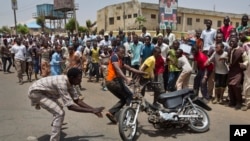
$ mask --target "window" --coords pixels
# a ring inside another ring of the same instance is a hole
[[[238,27],[239,26],[239,22],[236,22],[236,26],[234,27]]]
[[[217,27],[221,27],[222,23],[222,21],[217,21]]]
[[[133,14],[133,17],[136,18],[137,16],[137,14]]]
[[[119,6],[115,8],[118,10],[123,9],[121,8],[123,7]]]
[[[129,13],[128,18],[132,18],[132,15],[130,14]]]
[[[200,22],[200,19],[198,18],[196,18],[196,22]]]
[[[151,14],[151,19],[156,19],[156,15],[155,14]]]
[[[204,24],[208,23],[206,22],[210,20],[208,19],[204,19]]]
[[[117,16],[117,20],[120,20],[120,16]]]
[[[127,19],[127,15],[124,15],[124,19]]]
[[[114,23],[114,17],[110,17],[112,18],[109,18],[109,25],[113,25]]]
[[[177,16],[177,24],[181,24],[181,16]]]
[[[187,25],[192,25],[192,18],[187,18]]]

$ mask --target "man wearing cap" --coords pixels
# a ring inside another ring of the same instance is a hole
[[[100,43],[100,44],[102,47],[107,46],[111,46],[111,41],[109,39],[109,34],[107,33],[104,34],[104,38]]]
[[[73,85],[78,85],[81,83],[82,77],[82,71],[77,68],[72,68],[68,70],[67,75],[48,76],[39,80],[32,84],[29,88],[29,93],[28,97],[30,98],[32,106],[36,106],[35,107],[38,111],[41,107],[46,110],[52,114],[54,118],[52,124],[52,130],[51,134],[50,141],[60,141],[60,137],[61,127],[64,119],[65,113],[62,106],[58,101],[59,98],[62,98],[64,105],[68,107],[68,109],[76,112],[87,113],[92,113],[98,116],[98,117],[102,117],[102,113],[101,112],[103,111],[104,107],[102,107],[94,108],[88,105],[81,100],[79,99],[79,95],[78,95],[73,87]]]

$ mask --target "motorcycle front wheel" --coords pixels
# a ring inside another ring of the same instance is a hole
[[[189,125],[188,125],[191,129],[192,130],[195,132],[200,133],[208,131],[210,124],[210,120],[208,115],[206,111],[200,107],[199,106],[195,106],[196,108],[198,110],[195,110],[195,108],[191,107],[187,109],[186,108],[185,115],[197,115],[200,117],[196,118],[188,118],[189,122]]]
[[[126,107],[122,110],[121,110],[119,118],[119,126],[118,124],[119,128],[119,132],[120,136],[121,137],[123,141],[133,141],[136,135],[138,123],[137,119],[135,119],[136,117],[135,118],[136,113],[134,109],[130,107]]]

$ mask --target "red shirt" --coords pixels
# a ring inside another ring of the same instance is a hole
[[[161,56],[157,58],[156,57],[155,68],[155,73],[156,75],[160,74],[164,72],[164,61],[162,56]]]
[[[235,28],[231,25],[228,26],[222,26],[220,29],[224,37],[224,41],[225,41],[229,38],[231,29]]]
[[[207,63],[208,58],[205,54],[200,51],[195,55],[194,54],[194,59],[197,63],[197,66],[199,70],[203,70],[207,69],[209,71],[213,71],[213,64],[208,65],[210,66],[205,66],[206,61]]]

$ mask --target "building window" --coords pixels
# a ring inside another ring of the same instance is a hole
[[[120,20],[120,16],[117,16],[117,20]]]
[[[132,18],[132,15],[130,14],[129,13],[128,18]]]
[[[136,18],[137,16],[137,14],[133,14],[133,17]]]
[[[124,15],[124,19],[127,19],[127,15]]]
[[[222,21],[217,21],[217,27],[221,27],[222,23]]]
[[[192,25],[192,18],[187,18],[187,25]]]
[[[119,6],[115,8],[118,10],[123,9],[121,8],[123,7]]]
[[[177,24],[181,24],[181,16],[177,16]]]
[[[200,19],[198,18],[196,18],[196,22],[200,22]]]
[[[155,14],[151,14],[151,19],[156,19],[156,15]]]
[[[112,18],[109,18],[109,25],[113,25],[114,23],[114,17],[110,17]]]
[[[204,19],[204,24],[208,23],[206,22],[210,20],[208,19]]]
[[[239,22],[236,22],[236,26],[234,27],[238,27],[239,26]]]

